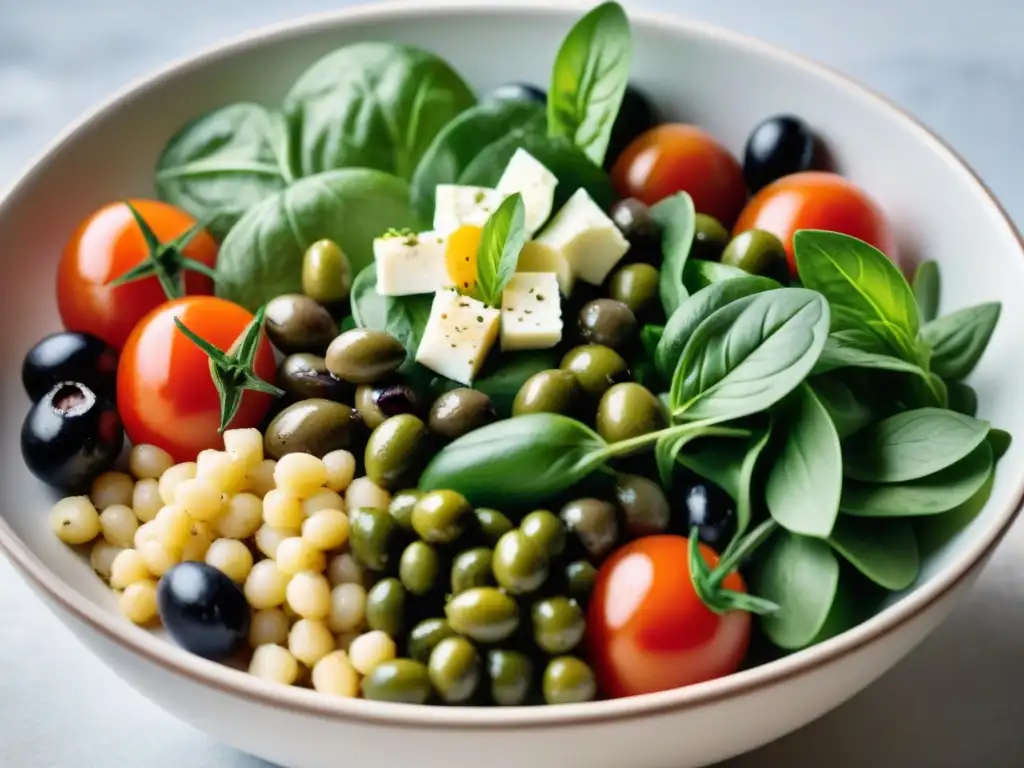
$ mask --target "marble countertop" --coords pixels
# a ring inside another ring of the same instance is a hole
[[[634,4],[678,12],[764,38],[825,62],[857,78],[906,107],[946,139],[970,162],[1019,222],[1024,223],[1024,177],[1016,160],[1024,149],[1024,47],[1024,4],[1016,0],[976,0],[968,6],[953,0],[774,0],[641,0]],[[729,763],[729,768],[799,768],[827,763],[833,768],[902,766],[1007,768],[1024,764],[1024,729],[1020,724],[1020,692],[1024,687],[1024,529],[1019,524],[999,549],[972,595],[943,627],[888,675],[843,707],[789,737]],[[340,7],[352,0],[176,0],[170,4],[146,0],[0,0],[0,187],[4,186],[69,120],[133,78],[227,35],[302,13]],[[256,768],[266,764],[216,744],[197,731],[175,721],[133,691],[97,661],[39,604],[5,561],[0,559],[0,765],[4,768]]]

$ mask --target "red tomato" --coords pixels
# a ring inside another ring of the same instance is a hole
[[[740,163],[706,131],[688,124],[663,124],[647,131],[634,140],[619,157],[612,168],[613,185],[620,197],[635,197],[650,206],[677,192],[686,191],[692,197],[697,212],[707,214],[717,219],[727,228],[735,221],[746,200],[747,188]]]
[[[800,229],[814,229],[834,231],[855,237],[871,244],[895,260],[895,246],[890,225],[880,207],[860,188],[837,174],[825,172],[808,171],[785,176],[759,191],[743,210],[734,229],[733,235],[752,229],[761,229],[775,234],[785,246],[791,274],[796,277],[797,272],[793,252],[793,234]]]
[[[63,323],[68,330],[92,333],[117,349],[121,348],[138,321],[155,308],[167,301],[167,296],[154,276],[115,287],[108,284],[145,260],[150,253],[142,232],[125,204],[119,202],[102,207],[80,224],[65,247],[58,271],[57,284],[58,307]],[[162,244],[170,242],[190,229],[197,222],[192,216],[169,204],[150,200],[130,200]],[[182,255],[213,268],[218,252],[218,245],[207,232],[201,231],[184,247]],[[201,273],[185,270],[186,294],[210,294],[213,290],[213,282]]]
[[[735,673],[746,655],[751,635],[751,614],[736,610],[719,616],[706,607],[691,586],[686,537],[671,535],[655,535],[633,541],[620,549],[601,566],[589,606],[587,644],[600,689],[608,696],[617,698],[677,688]],[[726,589],[745,593],[745,585],[739,573],[731,573],[722,583]],[[700,544],[701,554],[712,569],[718,564],[718,555],[708,546]]]
[[[175,327],[175,316],[189,329],[222,351],[228,351],[254,317],[247,310],[229,301],[211,296],[185,297],[165,303],[140,321],[123,348],[118,366],[117,405],[128,437],[133,444],[153,444],[166,450],[179,462],[193,460],[202,449],[221,447],[219,397],[211,377],[209,357]],[[257,427],[270,407],[271,396],[247,390],[230,428]],[[254,372],[264,380],[273,381],[275,361],[272,349],[264,333],[254,363]]]

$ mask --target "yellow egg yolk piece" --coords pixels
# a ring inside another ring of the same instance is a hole
[[[469,225],[464,225],[449,235],[445,256],[446,267],[449,278],[458,291],[463,294],[471,294],[475,292],[477,281],[477,257],[482,231],[481,227]]]

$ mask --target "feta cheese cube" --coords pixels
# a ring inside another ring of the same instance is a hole
[[[559,251],[566,260],[577,277],[591,284],[600,285],[629,249],[629,243],[615,224],[582,187],[568,201],[536,239],[541,243]]]
[[[534,240],[529,240],[524,245],[517,260],[517,272],[523,273],[536,272],[547,272],[554,273],[559,288],[562,294],[567,297],[571,295],[575,282],[575,276],[569,264],[558,250]]]
[[[548,349],[558,344],[561,339],[563,326],[558,282],[553,272],[516,272],[505,288],[502,297],[500,338],[502,351],[536,349]]]
[[[464,225],[483,226],[491,214],[507,196],[494,189],[484,187],[446,184],[440,184],[436,189],[433,229],[439,233],[446,235]]]
[[[473,298],[461,295],[447,288],[436,293],[422,338],[416,353],[416,361],[437,373],[468,386],[477,374],[498,336],[500,312]]]
[[[428,293],[433,293],[452,284],[447,271],[445,253],[447,244],[446,238],[435,232],[431,231],[417,234],[391,234],[375,239],[373,245],[377,276],[377,292],[384,296],[397,296]]]
[[[526,150],[519,148],[515,152],[497,184],[496,189],[504,198],[518,192],[522,196],[525,212],[525,225],[527,236],[532,236],[550,217],[553,205],[555,189],[558,183],[557,177]]]

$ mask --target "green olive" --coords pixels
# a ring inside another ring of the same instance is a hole
[[[430,455],[428,430],[422,420],[410,414],[401,414],[387,419],[372,432],[365,448],[364,460],[366,475],[378,486],[391,490],[415,484]]]
[[[361,565],[371,570],[381,572],[386,569],[389,561],[389,548],[394,528],[394,524],[390,515],[386,510],[364,507],[349,510],[350,530],[349,538],[351,551]]]
[[[693,245],[690,257],[717,262],[730,238],[729,231],[715,218],[706,214],[697,214],[695,218],[695,227]]]
[[[436,490],[425,493],[415,504],[412,514],[412,524],[415,531],[423,540],[432,543],[445,544],[453,542],[463,534],[472,515],[472,508],[467,500],[459,493],[448,490]]]
[[[561,596],[536,601],[531,610],[531,614],[534,640],[539,648],[550,655],[564,654],[573,650],[582,640],[586,626],[584,613],[577,601]]]
[[[419,490],[412,489],[399,491],[392,496],[388,510],[394,522],[401,528],[408,531],[412,531],[412,510],[422,494]]]
[[[386,632],[390,637],[396,637],[401,633],[403,626],[406,601],[406,590],[397,578],[385,578],[375,584],[367,593],[365,607],[365,615],[367,623],[370,629]]]
[[[579,314],[578,323],[581,336],[586,343],[603,345],[615,349],[623,347],[637,336],[637,320],[628,306],[622,302],[611,299],[604,298],[591,301],[584,305]]]
[[[564,571],[566,584],[570,595],[578,601],[586,602],[589,598],[595,584],[598,570],[589,562],[585,560],[579,560],[568,563]]]
[[[370,430],[374,429],[382,423],[386,417],[379,407],[376,402],[376,388],[370,385],[361,385],[356,388],[355,395],[355,408],[363,424]]]
[[[566,536],[564,523],[555,515],[551,512],[546,510],[537,510],[525,515],[520,524],[520,529],[523,535],[542,548],[550,559],[561,555],[565,547]]]
[[[624,513],[626,534],[631,537],[640,537],[666,532],[671,521],[671,510],[666,495],[659,484],[645,477],[638,475],[619,474],[616,480],[615,495],[619,506]]]
[[[331,341],[325,356],[327,366],[331,373],[342,380],[357,384],[370,384],[384,379],[394,373],[402,365],[406,358],[406,351],[399,340],[385,331],[362,328],[346,331]]]
[[[343,301],[348,298],[352,282],[351,269],[348,257],[334,241],[327,239],[322,239],[309,246],[304,255],[301,276],[303,294],[322,304],[330,304]]]
[[[524,382],[516,396],[512,410],[513,416],[545,412],[549,413],[568,414],[573,410],[582,391],[578,381],[571,372],[558,369],[539,371]]]
[[[338,334],[337,324],[325,308],[309,297],[299,294],[285,294],[272,299],[266,306],[264,329],[268,338],[274,346],[284,354],[304,352],[322,355]]]
[[[628,378],[629,370],[625,360],[614,350],[606,346],[591,344],[576,347],[567,352],[561,362],[561,368],[572,373],[586,393],[594,397],[599,397],[612,386]]]
[[[632,381],[615,385],[608,389],[601,398],[597,409],[596,424],[597,431],[609,444],[641,436],[662,429],[666,423],[662,407],[656,396],[643,386]]]
[[[476,587],[494,586],[493,568],[493,551],[486,547],[478,547],[461,552],[455,557],[452,564],[450,581],[452,594],[456,595]]]
[[[485,543],[493,547],[503,535],[514,528],[512,522],[502,513],[496,510],[485,508],[479,508],[474,510],[478,529]]]
[[[394,659],[378,663],[362,681],[361,688],[363,697],[370,700],[409,704],[426,704],[432,691],[429,674],[425,664],[409,659]]]
[[[593,672],[588,665],[578,658],[570,656],[562,656],[551,660],[544,671],[542,687],[545,702],[550,705],[591,702],[596,696],[596,681]]]
[[[787,259],[785,249],[781,241],[774,235],[766,231],[753,229],[743,232],[730,241],[723,252],[721,258],[722,263],[742,269],[752,274],[773,277],[781,277],[787,274]]]
[[[450,627],[459,634],[478,642],[488,644],[501,642],[511,636],[519,625],[519,611],[517,603],[513,598],[497,588],[489,587],[477,587],[455,596],[446,604],[445,611]]]
[[[317,398],[311,398],[294,403],[278,413],[266,429],[264,440],[264,451],[269,458],[278,459],[289,453],[308,453],[321,457],[334,450],[353,448],[358,434],[359,424],[354,411],[347,405]]]
[[[609,502],[592,498],[583,498],[568,503],[561,509],[560,516],[571,534],[576,537],[590,558],[599,560],[609,553],[616,543],[619,533],[616,507]]]
[[[644,263],[626,264],[612,275],[608,293],[612,299],[622,303],[631,310],[634,315],[638,315],[656,302],[658,297],[660,273],[654,266]]]
[[[486,662],[492,701],[501,706],[518,706],[525,702],[529,694],[533,677],[533,664],[525,654],[517,651],[497,649],[488,652]]]
[[[422,621],[413,628],[409,634],[407,643],[409,656],[415,660],[427,663],[431,654],[438,643],[447,638],[456,636],[446,619],[436,618],[430,618]]]
[[[491,399],[480,391],[468,388],[456,388],[441,395],[433,404],[429,412],[428,424],[431,432],[446,439],[452,440],[496,420],[497,414]]]
[[[495,547],[493,559],[493,570],[496,581],[504,589],[513,594],[524,594],[536,591],[542,586],[548,575],[548,554],[545,548],[529,538],[520,530],[513,530],[502,536]]]
[[[407,546],[403,552],[399,562],[399,576],[402,584],[408,592],[418,596],[425,595],[433,589],[437,581],[441,566],[440,557],[436,550],[430,545],[421,541],[414,541]]]
[[[307,353],[295,353],[285,358],[277,370],[276,384],[290,396],[297,400],[316,398],[338,402],[351,401],[353,393],[352,387],[332,376],[327,368],[323,357]]]
[[[464,703],[471,698],[479,686],[481,677],[481,668],[480,659],[474,646],[463,637],[450,637],[440,641],[431,653],[428,664],[428,670],[431,682],[435,690],[443,701],[450,704]]]

